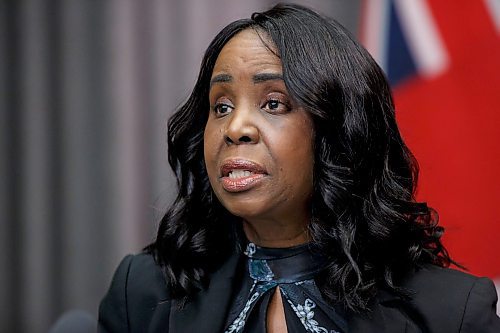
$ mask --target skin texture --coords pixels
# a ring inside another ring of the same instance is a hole
[[[290,97],[282,79],[282,65],[280,59],[267,48],[254,30],[247,29],[234,36],[224,47],[218,57],[212,74],[209,98],[211,108],[204,134],[204,152],[207,171],[212,188],[220,201],[232,214],[242,217],[244,230],[248,239],[261,246],[272,247],[288,247],[308,241],[307,226],[310,220],[309,203],[313,188],[313,142],[314,132],[310,116],[303,108],[297,107]],[[242,191],[233,192],[224,187],[222,166],[229,160],[250,161],[257,164],[265,170],[264,174],[250,187]],[[287,332],[281,293],[277,287],[268,308],[266,325],[268,332],[275,333]]]
[[[286,321],[284,311],[281,294],[279,287],[278,286],[275,290],[268,307],[267,317],[267,321],[266,325],[268,333],[282,333],[282,332],[286,333],[287,331]]]
[[[204,151],[206,167],[211,185],[216,195],[225,208],[235,215],[243,218],[245,233],[249,240],[259,245],[269,247],[286,247],[306,242],[308,238],[306,227],[310,220],[309,205],[313,187],[313,142],[314,132],[311,118],[304,109],[295,105],[288,93],[284,82],[280,77],[282,73],[282,65],[280,59],[263,44],[261,37],[270,45],[263,33],[258,34],[253,29],[247,29],[234,36],[224,47],[218,57],[212,75],[212,81],[209,96],[211,108],[204,134]],[[265,168],[265,175],[246,191],[232,192],[224,188],[221,167],[226,160],[249,160]]]

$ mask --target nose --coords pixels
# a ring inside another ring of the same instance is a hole
[[[249,108],[241,108],[239,109],[234,109],[231,114],[226,125],[224,136],[224,140],[227,145],[252,144],[259,142],[259,131],[256,117],[253,114],[252,110]]]

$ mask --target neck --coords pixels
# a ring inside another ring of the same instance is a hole
[[[279,223],[275,221],[251,221],[243,220],[243,229],[246,236],[249,241],[261,247],[282,248],[294,246],[306,243],[310,240],[309,231],[308,233],[307,223],[298,223],[294,224],[286,223]]]

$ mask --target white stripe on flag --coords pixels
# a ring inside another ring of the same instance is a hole
[[[420,73],[425,77],[433,77],[440,74],[447,68],[449,61],[448,56],[429,8],[426,0],[394,0],[396,10],[399,15],[403,32],[407,38],[409,47]]]
[[[487,9],[491,16],[493,21],[496,26],[497,32],[499,32],[500,34],[500,0],[485,0],[486,9]]]
[[[381,67],[385,70],[387,69],[387,63],[386,61],[387,57],[386,53],[387,47],[386,48],[388,22],[389,6],[389,0],[366,0],[365,3],[364,23],[363,40],[364,45],[379,65]]]

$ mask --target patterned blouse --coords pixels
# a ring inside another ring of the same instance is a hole
[[[243,332],[262,333],[267,332],[266,327],[267,308],[275,290],[278,286],[281,292],[288,333],[303,332],[326,333],[347,333],[347,324],[340,310],[324,301],[320,292],[313,279],[325,266],[325,261],[322,256],[312,251],[310,243],[289,248],[263,248],[249,242],[245,252],[246,257],[246,265],[242,265],[243,274],[241,276],[240,283],[236,290],[236,296],[228,315],[225,333],[239,333]]]

